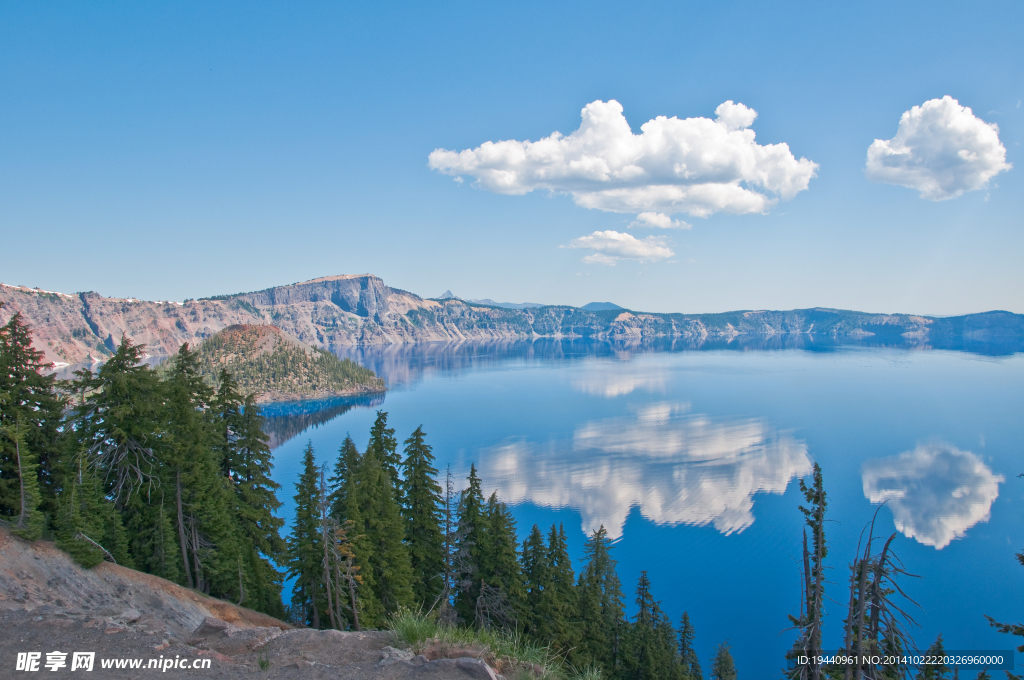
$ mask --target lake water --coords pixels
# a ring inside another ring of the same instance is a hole
[[[696,627],[696,646],[706,672],[717,643],[730,641],[741,679],[777,678],[793,636],[786,615],[798,613],[801,525],[799,479],[821,464],[829,500],[827,534],[830,549],[826,649],[840,646],[847,571],[861,531],[883,499],[877,534],[901,533],[894,545],[907,570],[923,578],[905,580],[905,589],[921,605],[910,610],[921,626],[911,631],[922,650],[942,631],[947,650],[1010,649],[1016,640],[992,631],[983,615],[1017,623],[1024,618],[1024,572],[1013,556],[1024,547],[1024,478],[1024,355],[988,356],[964,352],[819,344],[804,340],[776,340],[744,346],[696,350],[671,345],[631,347],[599,343],[546,341],[499,344],[440,344],[337,350],[383,375],[391,388],[385,397],[269,405],[283,517],[290,518],[303,447],[311,439],[320,462],[333,461],[346,432],[363,448],[377,408],[386,410],[401,442],[422,423],[442,471],[449,465],[461,481],[476,462],[487,494],[494,490],[513,507],[522,539],[533,524],[565,523],[573,556],[579,561],[586,534],[603,524],[617,540],[614,551],[630,612],[639,571],[648,570],[655,596],[676,623],[685,609]]]

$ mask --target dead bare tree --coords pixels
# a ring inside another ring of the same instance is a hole
[[[454,611],[451,606],[451,598],[455,576],[455,549],[458,542],[457,502],[453,476],[449,465],[446,471],[446,479],[444,497],[444,535],[443,539],[444,569],[442,576],[443,582],[442,589],[428,611],[438,608],[438,618],[449,623],[454,623]]]
[[[807,505],[801,505],[799,509],[804,514],[806,526],[803,532],[801,570],[801,601],[799,617],[789,616],[793,626],[799,630],[799,636],[788,656],[798,662],[790,674],[791,678],[802,680],[820,680],[822,672],[818,659],[822,651],[821,633],[822,629],[825,574],[824,560],[828,552],[824,534],[824,527],[827,498],[823,485],[821,467],[815,463],[813,470],[813,482],[809,487],[804,480],[800,480],[800,487]],[[811,546],[808,545],[808,529],[811,529]]]
[[[475,623],[479,628],[488,629],[516,630],[517,624],[514,608],[503,590],[497,587],[488,586],[481,578],[480,585],[480,593],[476,600]]]
[[[844,669],[844,680],[876,680],[888,676],[894,669],[881,667],[865,662],[865,658],[875,657],[912,648],[913,642],[907,626],[917,625],[912,616],[893,599],[898,596],[913,604],[918,604],[905,593],[897,579],[901,577],[920,578],[906,571],[891,547],[897,532],[890,535],[879,552],[874,555],[876,511],[875,516],[867,528],[867,541],[863,544],[863,531],[855,560],[850,566],[848,610],[844,634],[845,653],[858,661]]]
[[[362,581],[352,548],[352,539],[348,535],[355,523],[347,521],[342,525],[331,514],[330,496],[327,492],[326,464],[321,467],[318,506],[321,536],[324,549],[322,565],[323,580],[331,625],[336,629],[344,629],[347,622],[343,611],[348,610],[354,630],[360,631],[357,598],[357,590]],[[348,591],[348,604],[343,604],[342,591]]]

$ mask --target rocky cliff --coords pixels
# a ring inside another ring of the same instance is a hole
[[[784,311],[741,311],[716,314],[662,314],[616,310],[590,311],[568,306],[513,309],[468,303],[458,299],[433,300],[384,285],[382,279],[369,275],[327,277],[258,291],[184,302],[151,302],[103,297],[95,293],[64,294],[0,284],[0,323],[19,311],[33,328],[37,345],[50,361],[63,364],[102,360],[112,352],[123,335],[146,345],[151,355],[170,355],[184,342],[197,342],[235,324],[272,324],[305,343],[324,348],[347,346],[466,340],[509,340],[542,337],[572,337],[632,341],[669,337],[685,339],[697,343],[747,336],[806,334],[837,339],[959,348],[980,344],[1005,346],[1016,352],[1024,348],[1024,315],[993,311],[947,319],[900,314],[876,314],[821,308]]]

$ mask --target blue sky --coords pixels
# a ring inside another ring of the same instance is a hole
[[[1019,143],[1024,135],[1024,53],[1019,37],[1024,4],[1002,3],[361,3],[4,3],[0,13],[0,281],[69,292],[93,289],[105,295],[170,300],[251,290],[333,274],[373,272],[391,285],[432,297],[449,288],[461,297],[577,304],[606,299],[638,310],[695,312],[816,306],[938,314],[1004,309],[1024,313],[1024,196]],[[669,214],[692,229],[631,229],[637,215],[582,207],[569,195],[540,188],[521,195],[501,194],[427,167],[434,149],[471,150],[490,140],[535,140],[578,129],[585,105],[615,99],[635,134],[655,116],[713,119],[727,99],[756,110],[756,144],[787,143],[793,156],[818,164],[805,189],[760,213]],[[895,137],[903,112],[949,94],[983,123],[995,123],[1008,168],[979,188],[947,200],[925,200],[912,188],[868,179],[864,170],[869,145]],[[596,232],[655,240],[671,257],[583,262],[592,250],[568,247]]]

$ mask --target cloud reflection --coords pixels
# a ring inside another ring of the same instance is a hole
[[[994,473],[974,453],[960,450],[947,443],[933,442],[893,457],[869,460],[862,467],[863,494],[873,503],[887,502],[893,513],[895,528],[906,536],[940,550],[975,525],[989,519],[991,505],[998,496],[998,485],[1006,479]]]
[[[649,392],[664,392],[666,383],[665,375],[625,374],[609,371],[590,375],[583,379],[573,381],[572,386],[576,391],[595,396],[601,396],[611,398],[627,395],[639,389],[645,390]]]
[[[805,444],[783,434],[776,433],[761,420],[721,421],[705,415],[688,414],[688,404],[665,402],[642,407],[632,416],[590,421],[577,428],[571,442],[553,441],[540,445],[521,440],[481,451],[481,477],[508,503],[528,502],[547,507],[573,507],[582,513],[582,530],[588,534],[603,524],[614,539],[620,536],[631,507],[638,506],[644,517],[658,524],[712,525],[726,535],[742,530],[753,524],[753,495],[758,492],[783,493],[791,479],[809,474],[812,465]]]

